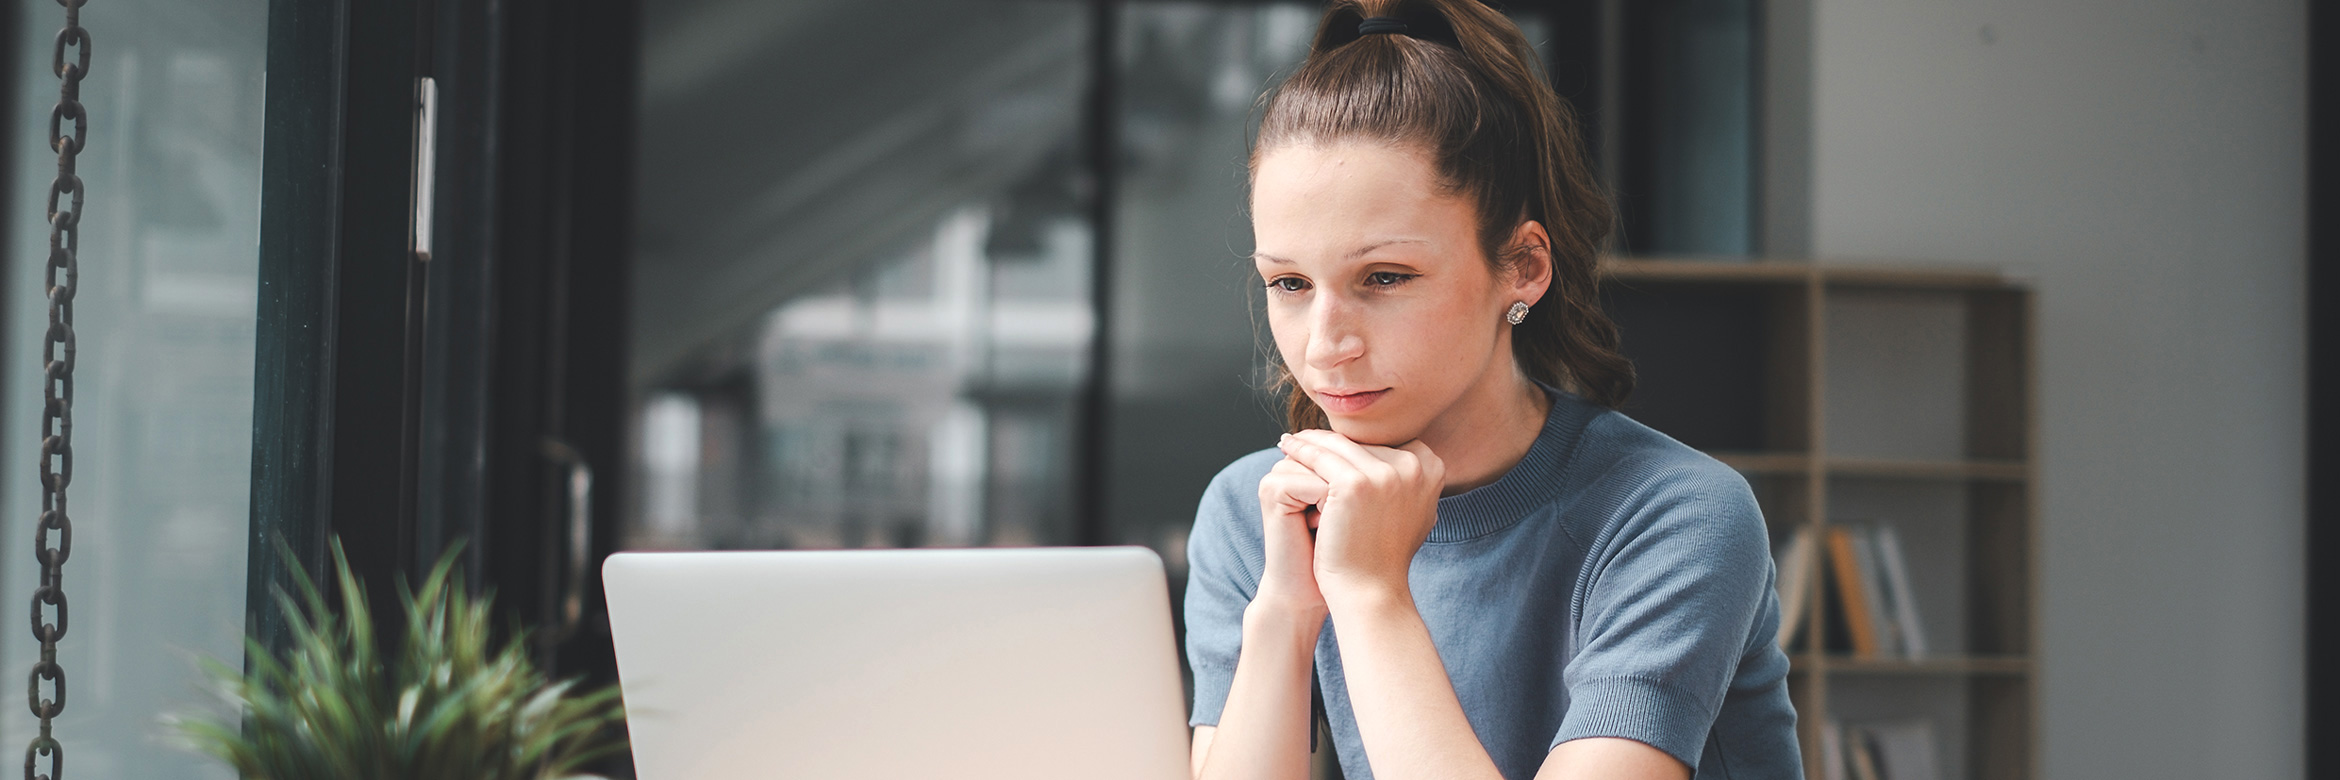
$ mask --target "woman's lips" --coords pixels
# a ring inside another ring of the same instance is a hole
[[[1320,406],[1329,413],[1352,414],[1360,411],[1371,405],[1388,392],[1387,388],[1381,390],[1367,391],[1345,394],[1338,394],[1330,392],[1318,392],[1318,401]]]

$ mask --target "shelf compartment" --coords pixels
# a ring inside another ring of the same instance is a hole
[[[1906,289],[2004,291],[2023,280],[1992,268],[1938,263],[1914,265],[1904,262],[1865,262],[1855,259],[1817,261],[1717,256],[1658,257],[1654,256],[1616,257],[1603,257],[1600,267],[1604,278],[1638,281],[1688,281],[1743,284],[1788,284],[1819,283],[1835,289]]]
[[[1905,289],[2001,291],[2019,280],[1999,270],[1950,264],[1909,265],[1900,263],[1886,264],[1862,264],[1858,262],[1830,261],[1817,264],[1815,272],[1823,284],[1833,289]]]
[[[1710,452],[1708,454],[1725,464],[1749,476],[1795,476],[1807,474],[1811,471],[1812,456],[1807,453],[1795,452]]]
[[[2022,283],[2022,279],[1988,267],[1930,262],[1926,265],[1911,265],[1907,262],[1861,262],[1857,260],[1772,260],[1768,258],[1722,258],[1722,254],[1680,258],[1614,258],[1601,258],[1601,273],[1609,279],[1630,279],[1634,281],[1717,281],[1721,283],[1823,283],[1831,288],[1886,290],[1917,288],[1924,290],[1982,290],[1988,294]]]
[[[2033,652],[2034,533],[2029,485],[2005,483],[1977,483],[1967,488],[1969,572],[1965,601],[1969,604],[1966,628],[1968,645],[1974,653],[2017,655]]]
[[[1826,461],[1826,470],[1830,476],[1860,478],[1929,480],[1962,480],[2019,482],[2030,479],[2030,469],[2024,461],[1994,459],[1934,460],[1861,457],[1828,457]]]
[[[2036,480],[2034,294],[2024,279],[1987,268],[1725,258],[1603,258],[1603,295],[1621,328],[1622,349],[1641,371],[1640,395],[1623,411],[1730,466],[1745,477],[1762,506],[1774,544],[1838,523],[1894,526],[1930,653],[1920,657],[1848,655],[1820,556],[1805,574],[1805,620],[1791,652],[1790,695],[1797,709],[1808,774],[1818,777],[1820,723],[1925,718],[1939,728],[1942,778],[2028,778],[2036,775]]]
[[[1639,257],[1631,258],[1605,257],[1600,268],[1603,279],[1621,282],[1687,282],[1733,284],[1806,285],[1814,279],[1814,265],[1805,261],[1751,260],[1715,257],[1675,258]]]
[[[1621,410],[1633,418],[1692,447],[1709,452],[1807,452],[1812,447],[1811,388],[1815,356],[1811,335],[1815,314],[1810,286],[1802,284],[1741,284],[1700,278],[1618,277],[1603,285],[1604,306],[1619,326],[1622,351],[1634,364],[1638,379],[1636,393]]]
[[[1937,740],[1936,776],[1964,780],[2020,780],[2031,777],[2034,758],[2032,693],[2033,676],[2022,672],[1954,670],[1902,673],[1898,670],[1882,670],[1877,673],[1831,674],[1808,677],[1825,682],[1828,716],[1848,725],[1920,719],[1932,724]]]
[[[1807,654],[1800,654],[1793,661],[1808,668],[1815,666],[1829,674],[1886,675],[1939,675],[2018,676],[2031,674],[2034,666],[2029,658],[2020,656],[1930,656],[1917,658],[1895,657],[1867,658],[1834,654],[1817,658]]]

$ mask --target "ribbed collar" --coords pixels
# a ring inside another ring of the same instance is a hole
[[[1426,539],[1430,543],[1457,542],[1478,538],[1514,526],[1538,508],[1551,502],[1561,487],[1559,471],[1573,453],[1577,439],[1587,421],[1600,410],[1586,401],[1538,381],[1552,402],[1545,424],[1523,458],[1495,482],[1437,500],[1438,521]]]

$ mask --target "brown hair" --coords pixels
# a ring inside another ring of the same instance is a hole
[[[1426,149],[1445,188],[1476,203],[1482,249],[1497,270],[1507,269],[1529,256],[1524,248],[1506,246],[1518,224],[1537,220],[1550,236],[1553,280],[1532,315],[1513,329],[1513,355],[1528,377],[1577,392],[1600,406],[1621,406],[1634,387],[1634,369],[1618,348],[1618,330],[1598,299],[1597,261],[1615,223],[1609,199],[1585,160],[1571,110],[1549,85],[1534,51],[1515,23],[1478,0],[1334,0],[1323,13],[1307,60],[1275,90],[1261,98],[1265,111],[1248,162],[1254,174],[1263,151],[1285,145],[1362,139]],[[1274,361],[1278,387],[1288,388],[1286,423],[1291,430],[1328,427],[1324,412],[1298,388],[1287,365]],[[1366,17],[1395,17],[1407,23],[1404,34],[1359,34],[1358,25]]]

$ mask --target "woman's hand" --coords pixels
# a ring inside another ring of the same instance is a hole
[[[1313,554],[1313,580],[1329,603],[1359,598],[1409,594],[1407,579],[1411,561],[1436,522],[1436,502],[1444,486],[1443,461],[1417,439],[1396,448],[1360,444],[1329,430],[1309,430],[1285,436],[1279,445],[1288,457],[1277,465],[1295,464],[1323,486],[1321,493],[1287,492],[1295,499],[1313,497],[1319,514]]]
[[[1320,516],[1315,507],[1325,500],[1329,485],[1308,469],[1288,458],[1277,462],[1260,482],[1259,488],[1265,560],[1263,576],[1252,605],[1285,611],[1288,615],[1314,624],[1322,621],[1328,610],[1316,581],[1312,536]]]

